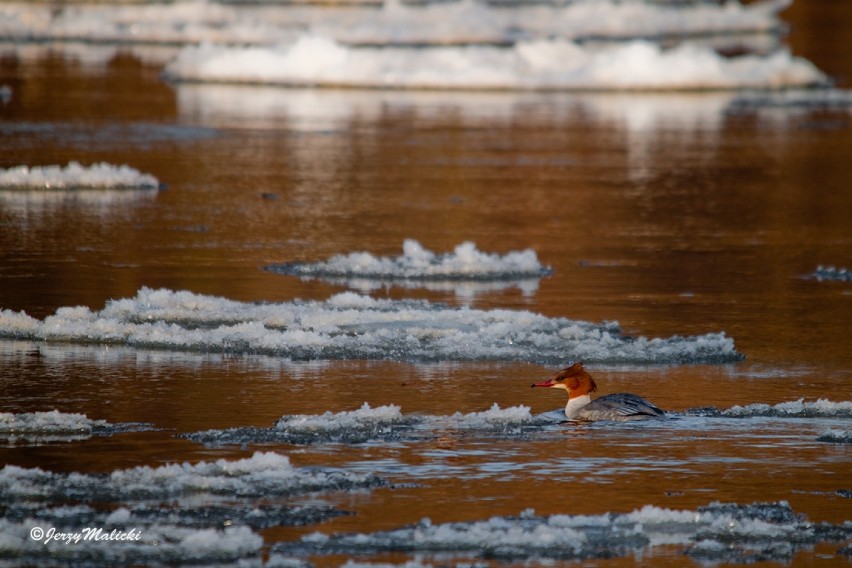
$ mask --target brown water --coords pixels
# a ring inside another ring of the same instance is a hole
[[[471,239],[482,250],[502,253],[530,247],[555,271],[530,295],[513,288],[464,297],[448,292],[393,287],[373,292],[375,297],[419,298],[482,309],[517,309],[593,322],[617,319],[627,334],[658,337],[726,331],[746,361],[722,365],[588,366],[604,393],[630,391],[672,411],[822,398],[852,401],[852,286],[804,278],[820,264],[852,265],[851,109],[737,106],[735,94],[535,95],[308,91],[164,84],[158,67],[121,52],[102,64],[86,64],[43,46],[0,58],[0,82],[12,85],[16,96],[0,110],[0,167],[106,161],[152,173],[169,187],[155,194],[85,193],[66,195],[0,192],[0,307],[43,318],[64,305],[101,309],[107,300],[132,297],[141,286],[189,291],[243,301],[324,300],[345,288],[262,271],[269,262],[314,261],[355,250],[395,256],[410,237],[439,252]],[[355,513],[314,526],[261,530],[267,545],[311,532],[365,532],[395,528],[429,517],[435,523],[514,515],[530,507],[541,515],[627,512],[645,505],[691,509],[716,501],[741,503],[785,500],[813,521],[852,521],[852,502],[836,491],[852,489],[850,446],[814,441],[828,427],[849,429],[849,419],[761,418],[690,422],[645,428],[566,427],[543,436],[485,437],[448,431],[421,442],[207,447],[174,436],[214,428],[272,425],[279,417],[397,403],[405,414],[449,415],[524,404],[535,413],[561,407],[564,395],[527,387],[551,371],[539,365],[503,362],[414,364],[403,361],[288,362],[274,358],[0,341],[0,411],[17,413],[57,409],[115,423],[146,421],[159,429],[70,442],[0,447],[1,463],[65,472],[109,472],[138,465],[249,456],[258,448],[288,455],[295,466],[343,467],[377,474],[401,485],[367,492],[323,494],[323,501]],[[848,86],[851,60],[848,5],[798,2],[790,12],[793,48]],[[639,557],[589,560],[587,565],[681,565],[680,550],[660,546]],[[796,565],[846,564],[832,544],[797,554]],[[341,563],[344,556],[314,557],[320,565]],[[400,562],[406,555],[375,557]]]

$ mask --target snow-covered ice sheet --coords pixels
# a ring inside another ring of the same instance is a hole
[[[417,524],[397,529],[364,534],[335,534],[313,533],[305,536],[299,541],[274,545],[273,554],[329,554],[362,555],[392,552],[445,557],[475,557],[510,561],[524,559],[581,559],[620,556],[663,544],[681,546],[686,554],[706,560],[725,561],[746,560],[759,553],[767,560],[789,560],[798,548],[822,542],[843,542],[852,538],[852,524],[813,523],[794,512],[786,502],[744,505],[716,503],[693,510],[672,510],[649,505],[628,513],[611,513],[600,515],[554,515],[541,517],[528,510],[515,517],[495,517],[481,521],[434,524],[426,518]]]
[[[541,264],[534,250],[512,251],[504,255],[480,251],[473,242],[465,242],[456,246],[452,253],[438,254],[425,248],[416,240],[406,239],[403,244],[403,255],[395,257],[377,257],[368,252],[356,252],[345,255],[335,255],[327,260],[313,263],[297,262],[268,265],[267,270],[296,276],[317,277],[354,277],[383,280],[499,280],[546,276],[551,273],[550,268]]]
[[[292,466],[288,458],[273,452],[256,452],[252,457],[236,460],[221,459],[207,462],[169,464],[157,467],[142,466],[101,475],[76,473],[65,474],[46,471],[39,468],[26,468],[10,465],[0,469],[0,500],[7,502],[26,500],[33,502],[64,502],[70,499],[93,502],[164,501],[196,495],[242,498],[284,496],[306,492],[363,489],[381,486],[384,482],[375,476],[332,469],[303,469]]]
[[[484,436],[521,436],[537,431],[552,423],[550,419],[532,416],[528,406],[516,406],[503,409],[496,404],[484,411],[441,416],[414,414],[403,414],[398,405],[387,405],[373,408],[366,402],[357,410],[334,413],[329,411],[319,415],[287,415],[278,420],[272,428],[244,427],[210,430],[181,435],[186,438],[209,446],[238,445],[265,443],[310,444],[323,443],[345,443],[350,444],[381,441],[420,440],[448,433]]]
[[[79,566],[126,565],[214,564],[258,559],[264,539],[253,530],[271,527],[315,524],[346,513],[328,506],[279,504],[271,501],[303,493],[370,489],[385,484],[372,474],[330,469],[293,467],[284,455],[257,452],[250,458],[132,468],[107,474],[57,473],[8,465],[0,471],[0,498],[3,514],[0,524],[0,563],[8,559],[31,565],[57,564]],[[119,540],[108,540],[86,537],[92,531],[102,530],[105,535],[130,532],[136,537]]]
[[[273,84],[287,86],[309,86],[424,89],[561,90],[654,90],[765,89],[824,84],[828,78],[808,61],[793,56],[785,48],[766,55],[749,55],[727,58],[706,47],[685,43],[671,49],[664,49],[653,42],[637,40],[626,43],[603,46],[586,46],[563,40],[540,40],[519,42],[510,48],[485,46],[441,47],[419,50],[396,48],[350,48],[324,36],[305,34],[294,42],[270,47],[228,47],[209,45],[185,47],[163,72],[173,81]]]
[[[784,417],[807,418],[852,418],[852,401],[833,401],[826,399],[820,398],[812,401],[801,399],[771,405],[763,403],[758,403],[741,406],[735,406],[721,412],[721,416],[738,418],[759,417]]]
[[[122,432],[150,429],[150,425],[125,423],[112,424],[104,420],[92,420],[84,414],[59,412],[55,410],[24,413],[16,413],[0,412],[0,444],[19,445],[28,445],[52,442],[82,440],[98,435],[104,436]]]
[[[106,163],[97,163],[87,167],[73,161],[66,166],[44,166],[30,167],[24,165],[0,170],[0,189],[41,190],[108,189],[158,189],[161,183],[151,174],[144,174],[133,168],[126,165],[117,166]]]
[[[689,337],[649,338],[624,336],[616,323],[596,324],[564,318],[552,318],[526,311],[500,309],[484,310],[453,308],[424,301],[376,299],[349,292],[338,294],[323,302],[298,300],[282,303],[247,303],[183,291],[140,289],[136,297],[110,301],[98,312],[82,306],[61,308],[41,321],[21,312],[0,309],[0,337],[58,342],[114,344],[146,348],[272,355],[299,360],[330,359],[396,360],[409,362],[497,360],[560,364],[571,359],[598,362],[671,363],[728,362],[742,359],[732,340],[722,332]]]
[[[605,0],[580,0],[559,5],[517,3],[498,7],[472,0],[415,5],[389,0],[377,6],[315,6],[286,3],[266,6],[258,2],[239,4],[202,0],[180,0],[166,4],[107,3],[71,4],[57,11],[48,5],[7,2],[0,4],[0,36],[19,40],[80,40],[92,42],[183,44],[192,43],[245,44],[271,44],[286,41],[303,30],[310,30],[345,43],[366,45],[452,45],[475,43],[506,43],[514,40],[546,37],[621,40],[634,38],[687,37],[754,32],[778,32],[784,27],[777,14],[790,4],[790,0],[768,0],[747,5],[732,0],[724,4],[700,3],[668,6],[658,3]]]
[[[392,404],[373,408],[366,402],[357,410],[308,415],[285,415],[270,427],[235,427],[182,434],[179,436],[209,446],[264,444],[268,443],[307,444],[389,442],[407,442],[438,438],[449,433],[477,438],[525,438],[550,433],[557,434],[575,425],[565,425],[564,409],[560,409],[535,415],[524,405],[502,408],[496,403],[484,411],[467,413],[457,412],[451,415],[432,415],[402,412],[399,406]],[[673,432],[694,429],[709,431],[725,427],[728,418],[747,419],[773,418],[846,420],[852,417],[852,401],[834,402],[822,399],[806,402],[800,399],[772,406],[760,403],[723,409],[709,407],[666,412],[672,420],[651,424],[655,428],[670,428]],[[820,435],[819,441],[848,442],[848,431],[831,428]],[[609,429],[626,427],[622,424],[606,423],[605,428]],[[692,418],[710,419],[696,422]]]
[[[125,540],[98,540],[93,537],[99,533],[84,531],[95,527],[81,527],[77,530],[62,531],[44,522],[28,519],[17,523],[4,518],[0,520],[0,564],[9,559],[17,565],[46,566],[65,565],[79,567],[150,565],[227,565],[246,559],[256,559],[259,566],[263,538],[246,526],[230,527],[222,529],[196,529],[162,525],[146,525],[132,532],[122,523],[100,527],[103,535],[110,535],[114,530],[132,537]],[[41,539],[33,538],[33,534],[44,535]],[[79,535],[80,541],[70,540]]]

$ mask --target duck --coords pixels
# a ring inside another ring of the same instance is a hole
[[[555,388],[567,391],[569,399],[565,407],[565,418],[570,421],[629,421],[666,418],[666,413],[650,402],[635,394],[625,393],[609,394],[592,400],[589,394],[597,391],[597,386],[593,378],[584,368],[582,362],[575,362],[570,366],[555,373],[547,380],[532,384],[530,388]]]

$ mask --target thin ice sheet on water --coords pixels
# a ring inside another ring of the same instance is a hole
[[[693,510],[672,510],[649,505],[629,513],[611,513],[600,515],[555,515],[543,517],[527,511],[516,517],[494,517],[481,521],[433,524],[427,518],[417,524],[393,530],[362,534],[335,534],[312,533],[295,542],[277,544],[272,551],[279,554],[332,554],[363,555],[394,552],[514,560],[525,558],[568,559],[601,558],[628,554],[658,545],[679,545],[686,553],[708,559],[746,557],[756,548],[766,553],[769,559],[788,559],[797,547],[826,541],[833,542],[852,539],[852,526],[811,523],[793,511],[786,502],[745,505],[731,504],[713,504]]]
[[[652,42],[639,40],[602,47],[591,47],[559,39],[522,41],[509,48],[487,46],[437,47],[426,50],[352,48],[315,34],[305,34],[293,43],[269,47],[226,47],[210,45],[186,47],[163,71],[169,79],[177,81],[373,88],[535,90],[631,90],[774,89],[827,83],[827,77],[808,61],[794,56],[785,48],[769,54],[726,58],[710,48],[688,43],[667,50]]]
[[[534,417],[527,406],[518,406],[502,409],[496,403],[486,411],[466,413],[458,412],[452,415],[442,416],[402,413],[399,406],[393,404],[371,408],[367,402],[354,411],[331,412],[315,415],[290,415],[281,417],[272,428],[246,427],[204,431],[186,434],[181,437],[210,446],[255,444],[260,443],[314,444],[323,443],[344,443],[353,444],[380,441],[418,440],[435,437],[448,431],[503,436],[524,435],[540,429],[552,422]]]
[[[0,309],[0,337],[58,342],[117,344],[137,347],[270,355],[297,360],[381,359],[412,361],[525,361],[556,365],[571,359],[599,362],[672,363],[727,362],[742,359],[724,332],[689,337],[651,338],[624,336],[616,323],[596,324],[564,318],[552,318],[526,311],[500,309],[484,310],[453,308],[425,301],[374,299],[349,292],[336,295],[323,302],[298,300],[281,303],[247,303],[182,291],[141,289],[135,298],[108,301],[103,310],[94,312],[85,307],[63,307],[41,321],[21,312]]]
[[[75,413],[64,413],[55,409],[51,411],[43,411],[24,413],[16,413],[0,412],[0,443],[21,444],[35,444],[47,442],[70,441],[86,439],[98,435],[104,436],[122,432],[150,429],[150,425],[140,424],[112,424],[104,420],[95,420],[88,418],[85,414]]]
[[[821,398],[811,401],[801,398],[797,400],[784,402],[773,405],[762,403],[756,403],[743,406],[737,405],[721,412],[722,416],[739,418],[760,417],[831,418],[852,418],[852,401],[843,401],[837,402]]]
[[[847,268],[843,267],[838,268],[834,266],[827,266],[819,265],[815,272],[811,274],[812,278],[822,282],[825,281],[852,282],[852,273]]]
[[[207,462],[169,464],[157,467],[142,466],[101,475],[76,473],[64,474],[45,471],[39,468],[24,468],[8,464],[0,472],[0,500],[7,502],[25,499],[32,501],[63,502],[72,499],[91,502],[161,501],[196,495],[237,497],[258,497],[281,496],[308,492],[362,489],[383,485],[384,481],[371,475],[328,469],[303,469],[292,466],[288,458],[272,452],[256,452],[252,457],[233,461],[223,459]]]
[[[106,163],[97,163],[87,167],[73,161],[66,166],[43,166],[31,167],[24,165],[0,170],[0,189],[41,190],[102,189],[156,189],[161,185],[153,175],[142,173],[126,164],[118,166]]]
[[[321,278],[359,278],[383,280],[436,280],[440,281],[463,280],[512,280],[550,275],[550,268],[541,264],[535,252],[530,249],[509,252],[504,255],[480,251],[473,242],[465,242],[456,246],[452,253],[438,254],[425,248],[416,240],[406,239],[403,244],[403,254],[395,257],[375,256],[368,252],[356,252],[345,255],[335,255],[327,260],[313,263],[298,262],[270,265],[264,268],[271,271],[297,276]]]

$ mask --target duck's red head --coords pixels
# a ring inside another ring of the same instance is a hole
[[[586,395],[597,390],[596,383],[588,373],[584,370],[582,362],[576,362],[569,367],[555,373],[548,380],[538,383],[533,383],[530,387],[559,388],[566,390],[570,398]]]

